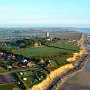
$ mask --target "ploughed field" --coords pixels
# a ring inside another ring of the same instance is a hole
[[[17,82],[13,77],[11,74],[12,73],[7,73],[3,74],[0,74],[0,90],[12,90],[16,89],[17,90],[21,90],[17,87],[19,86],[15,83]]]
[[[17,81],[12,77],[11,73],[5,73],[7,74],[2,74],[4,75],[0,74],[0,84],[7,83],[12,83],[13,81],[13,83]]]

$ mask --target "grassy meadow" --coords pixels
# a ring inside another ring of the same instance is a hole
[[[74,50],[78,51],[79,49],[79,48],[76,44],[75,42],[69,42],[65,43],[61,43],[63,44],[57,43],[52,43],[49,47],[45,46],[37,47],[33,47],[21,49],[15,50],[14,53],[17,54],[22,55],[27,57],[38,56],[42,57],[55,56],[62,55],[63,53],[67,53],[72,52],[70,53],[74,52]],[[63,49],[62,50],[62,48],[63,48]],[[69,49],[70,49],[70,50],[69,51]]]

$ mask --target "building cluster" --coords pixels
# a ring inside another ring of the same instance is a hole
[[[7,44],[3,42],[0,42],[0,46],[7,46]]]
[[[12,61],[11,62],[13,63],[8,63],[7,66],[7,68],[11,69],[14,68],[27,67],[28,61],[27,59],[23,58],[19,57],[21,56],[16,56],[10,53],[6,52],[0,52],[0,55],[8,62]],[[18,64],[13,64],[16,63]]]

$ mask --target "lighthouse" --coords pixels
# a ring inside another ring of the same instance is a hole
[[[49,32],[46,32],[46,38],[50,37]]]

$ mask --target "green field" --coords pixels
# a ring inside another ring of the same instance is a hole
[[[76,42],[65,42],[61,43],[51,43],[50,46],[58,47],[59,48],[63,48],[67,50],[68,49],[70,49],[70,51],[75,51],[73,50],[78,51],[80,49],[77,45]]]
[[[0,85],[0,90],[20,90],[17,85],[18,84],[12,83],[14,84],[8,84]]]
[[[14,51],[15,55],[16,54],[22,55],[27,57],[38,56],[45,56],[58,55],[64,52],[66,52],[66,50],[62,50],[57,48],[49,47],[43,46],[45,47],[38,47],[30,48],[22,49]]]
[[[51,59],[51,63],[57,67],[55,68],[57,68],[64,65],[69,63],[66,59],[71,55],[62,55],[64,56],[59,56],[52,58]]]
[[[28,57],[37,56],[44,57],[53,56],[57,55],[55,56],[62,55],[64,53],[69,53],[70,51],[70,53],[74,52],[74,50],[78,51],[79,49],[79,48],[76,44],[75,42],[72,42],[68,43],[61,43],[63,44],[57,43],[53,43],[49,46],[53,46],[51,47],[44,46],[40,47],[37,47],[27,48],[15,50],[14,53],[17,54],[22,55]],[[60,48],[65,48],[63,49]],[[68,50],[69,49],[71,50]]]

